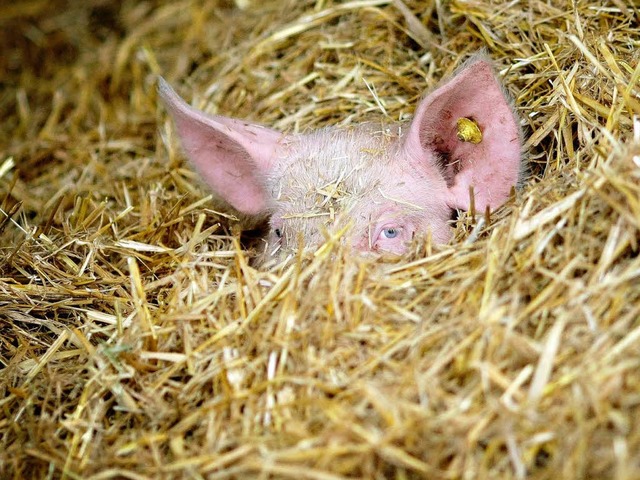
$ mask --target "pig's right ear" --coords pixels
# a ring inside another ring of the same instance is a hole
[[[285,138],[283,134],[261,126],[221,116],[208,115],[193,108],[180,98],[167,82],[159,78],[158,90],[173,118],[185,152],[200,174],[217,195],[240,212],[251,215],[265,214],[270,209],[272,198],[266,186],[266,178],[273,168]]]

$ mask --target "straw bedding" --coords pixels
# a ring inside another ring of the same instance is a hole
[[[46,1],[34,0],[0,5],[0,113],[0,470],[2,478],[310,478],[640,478],[640,121],[639,11],[631,1],[348,1]],[[294,132],[364,119],[408,119],[421,95],[482,46],[494,58],[524,124],[531,177],[526,186],[491,216],[459,219],[454,242],[442,247],[418,241],[403,260],[358,258],[331,237],[320,251],[265,270],[251,266],[252,251],[241,244],[238,222],[213,202],[180,152],[172,125],[157,98],[154,79],[161,73],[195,106]]]

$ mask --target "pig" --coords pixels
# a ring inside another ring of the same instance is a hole
[[[452,236],[451,219],[458,211],[496,209],[509,198],[512,188],[522,181],[522,132],[510,99],[499,81],[487,56],[481,53],[474,56],[453,76],[420,100],[411,121],[404,124],[380,125],[369,123],[346,127],[328,127],[308,133],[282,133],[261,125],[219,115],[209,115],[191,107],[160,77],[159,93],[173,119],[185,153],[197,171],[212,190],[231,210],[252,218],[262,218],[269,222],[264,255],[278,259],[303,243],[307,247],[319,246],[331,234],[349,225],[343,239],[360,252],[403,254],[415,235],[429,235],[435,243],[448,243]]]

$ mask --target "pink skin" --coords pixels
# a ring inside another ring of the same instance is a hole
[[[265,255],[279,256],[298,246],[301,237],[306,246],[320,245],[329,233],[349,224],[348,238],[358,250],[402,254],[415,235],[430,233],[435,243],[447,243],[451,236],[449,221],[452,211],[470,209],[470,186],[473,190],[476,210],[495,209],[508,199],[512,186],[517,186],[522,172],[521,133],[516,116],[488,60],[477,54],[452,78],[422,100],[410,124],[377,127],[368,124],[347,128],[327,128],[307,134],[283,134],[265,127],[225,117],[208,115],[187,105],[162,78],[158,90],[174,119],[186,153],[205,181],[226,204],[242,214],[269,219],[271,228],[266,240]],[[473,119],[482,132],[482,142],[475,144],[457,138],[457,120],[462,117]]]

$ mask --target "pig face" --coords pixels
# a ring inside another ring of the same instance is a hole
[[[307,245],[317,245],[325,239],[325,234],[351,224],[349,239],[358,250],[403,253],[408,243],[416,233],[431,231],[436,242],[446,242],[451,234],[447,225],[452,210],[447,205],[446,183],[435,162],[407,162],[408,153],[402,143],[402,129],[380,126],[362,125],[354,128],[321,130],[311,134],[290,138],[284,149],[282,160],[267,183],[274,202],[270,222],[271,227],[268,244],[275,248],[298,244],[298,237],[301,233]]]
[[[345,237],[359,251],[403,253],[414,236],[430,233],[436,243],[446,243],[451,235],[449,220],[456,210],[496,208],[506,201],[513,186],[518,184],[521,173],[521,131],[508,99],[495,76],[490,63],[484,56],[476,56],[455,76],[423,99],[410,124],[389,126],[368,124],[345,128],[327,128],[307,134],[283,134],[261,126],[226,117],[207,115],[190,107],[160,78],[159,91],[174,119],[185,151],[198,171],[216,194],[233,209],[250,216],[268,217],[270,229],[266,239],[265,256],[279,256],[298,246],[301,238],[305,246],[318,246],[334,231],[349,227]]]

